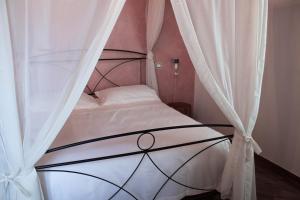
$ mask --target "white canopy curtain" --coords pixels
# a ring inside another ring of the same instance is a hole
[[[267,0],[171,0],[176,19],[182,36],[198,76],[200,80],[206,89],[220,108],[235,127],[235,133],[227,162],[223,173],[222,182],[220,190],[223,198],[230,198],[236,200],[256,199],[254,172],[254,163],[253,150],[260,154],[260,149],[251,136],[257,117],[259,106],[264,65],[267,27]]]
[[[147,8],[146,10],[147,14],[146,19],[146,34],[147,50],[146,71],[146,84],[158,92],[158,85],[156,76],[154,58],[152,50],[160,34],[162,27],[164,19],[165,0],[148,0]]]
[[[10,200],[15,199],[43,199],[37,174],[34,168],[35,163],[39,160],[57,135],[79,98],[92,72],[124,4],[126,0],[82,0],[78,1],[68,0],[46,0],[42,1],[36,0],[0,0],[0,91],[1,95],[0,112],[0,199]]]

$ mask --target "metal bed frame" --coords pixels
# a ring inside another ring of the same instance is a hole
[[[97,82],[94,87],[89,87],[91,86],[87,85],[86,88],[89,92],[90,95],[94,95],[94,92],[97,91],[99,85],[105,80],[111,84],[113,86],[120,87],[120,85],[116,83],[112,80],[108,78],[108,75],[114,72],[116,68],[125,66],[124,64],[136,61],[139,61],[140,69],[140,83],[142,83],[143,82],[142,77],[142,62],[146,60],[146,56],[147,54],[139,52],[127,50],[115,49],[104,49],[103,52],[120,53],[130,54],[133,56],[127,57],[114,57],[114,56],[107,58],[99,58],[98,62],[103,61],[121,61],[115,65],[113,65],[111,69],[104,73],[99,70],[96,65],[94,72],[98,74],[101,77]]]
[[[155,200],[163,189],[167,183],[171,181],[183,187],[195,190],[207,195],[209,193],[217,193],[213,188],[200,188],[195,186],[187,185],[175,180],[174,176],[188,163],[195,158],[212,147],[228,140],[231,141],[233,135],[230,135],[205,139],[191,142],[175,144],[161,147],[153,148],[156,142],[155,134],[164,134],[166,130],[183,129],[210,127],[210,128],[227,127],[233,127],[232,125],[224,124],[195,124],[191,125],[185,125],[164,127],[142,130],[95,138],[65,145],[50,149],[45,153],[47,154],[83,145],[112,139],[128,137],[129,136],[137,136],[136,144],[138,149],[137,151],[127,152],[117,154],[91,158],[51,164],[36,166],[36,170],[41,173],[66,173],[93,178],[110,184],[117,189],[108,199],[109,200],[114,199],[119,192],[122,191],[126,193],[134,199],[139,200],[132,192],[127,190],[125,187],[135,174],[140,168],[143,161],[147,158],[162,175],[166,177],[165,181],[161,183],[159,190],[154,194],[152,199]],[[119,185],[111,181],[94,175],[76,171],[61,169],[55,169],[55,167],[66,166],[78,164],[119,158],[122,157],[134,156],[135,155],[141,155],[139,162],[130,175],[122,185]],[[202,149],[187,159],[170,175],[163,171],[159,166],[151,157],[151,153],[189,146],[211,142],[208,146]],[[114,86],[119,86],[106,76],[118,67],[126,63],[136,61],[141,61],[146,59],[146,54],[138,52],[132,51],[113,49],[103,49],[107,51],[131,53],[139,56],[132,57],[112,58],[100,58],[99,61],[107,61],[118,60],[122,62],[114,66],[106,73],[102,73],[97,69],[94,70],[102,76],[93,89],[88,86],[87,87],[91,95],[93,95],[98,86],[104,79],[111,83]],[[143,147],[140,140],[147,135],[152,138],[151,146]]]

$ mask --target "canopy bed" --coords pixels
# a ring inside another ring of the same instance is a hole
[[[87,84],[87,92],[97,98],[91,98],[84,93],[62,129],[50,148],[36,166],[37,171],[41,174],[41,181],[46,199],[81,199],[85,198],[96,199],[100,197],[104,199],[180,199],[184,197],[201,193],[214,192],[218,185],[229,149],[229,140],[232,136],[226,136],[206,127],[232,127],[231,125],[213,124],[201,124],[178,112],[161,102],[155,91],[144,85],[119,86],[115,80],[109,79],[109,73],[115,73],[116,68],[133,67],[124,63],[137,62],[147,58],[142,53],[123,50],[109,49],[104,49],[104,52],[116,51],[132,55],[117,57],[113,56],[99,59],[100,62],[118,61],[105,73],[101,73],[100,69],[95,68],[95,73],[103,74],[92,87]],[[116,87],[96,91],[104,79]],[[89,190],[82,191],[74,188],[79,188],[83,185],[89,184]],[[82,179],[82,176],[96,179],[95,181]]]
[[[256,199],[253,154],[262,151],[251,136],[258,112],[263,72],[266,41],[267,7],[268,0],[230,0],[226,1],[210,0],[171,0],[172,5],[179,29],[199,79],[236,130],[230,146],[228,141],[232,136],[225,136],[209,128],[221,126],[230,127],[232,125],[208,124],[201,124],[163,104],[156,94],[159,87],[156,82],[154,64],[153,47],[161,29],[164,9],[164,1],[148,1],[147,14],[147,54],[135,52],[133,57],[107,58],[107,60],[119,60],[125,62],[146,60],[146,86],[117,87],[96,92],[97,87],[104,79],[118,86],[105,75],[98,71],[102,77],[95,87],[88,92],[104,101],[100,103],[87,96],[81,95],[94,69],[100,55],[126,0],[54,1],[40,1],[36,0],[14,1],[0,0],[0,90],[2,94],[0,106],[0,185],[1,199],[50,199],[86,198],[95,199],[101,194],[101,199],[179,199],[184,196],[217,190],[221,193],[222,197],[236,200],[245,199]],[[63,190],[69,186],[70,191]],[[147,180],[152,177],[153,183]]]

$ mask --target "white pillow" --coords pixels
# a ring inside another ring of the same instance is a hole
[[[145,85],[133,85],[131,86],[126,86],[110,88],[95,92],[95,94],[100,100],[100,105],[104,105],[125,104],[149,101],[161,101],[154,90]]]
[[[90,109],[99,107],[99,105],[96,99],[89,95],[85,93],[83,93],[80,98],[75,107],[75,109]]]

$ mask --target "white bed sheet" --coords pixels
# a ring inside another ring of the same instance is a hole
[[[194,120],[178,112],[159,101],[147,102],[123,105],[105,106],[96,109],[74,110],[52,147],[97,137],[153,128],[178,125],[197,124]],[[108,199],[118,188],[103,181],[76,174],[52,172],[41,172],[40,176],[45,198],[53,200],[67,200],[74,199],[97,200]],[[210,148],[193,159],[180,170],[173,178],[180,183],[199,188],[217,189],[220,181],[222,172],[229,149],[229,142],[225,141]],[[37,165],[69,161],[109,155],[139,150],[136,144],[138,135],[85,145],[45,155]],[[53,169],[77,171],[94,175],[103,178],[121,186],[134,170],[143,155],[132,156],[59,167]],[[129,191],[137,198],[141,200],[153,199],[153,196],[167,178],[159,172],[146,156],[140,167],[124,188]],[[193,155],[215,142],[208,142],[186,147],[149,153],[151,157],[155,162],[166,174],[170,175],[183,163]],[[209,128],[191,128],[165,131],[154,133],[156,141],[153,148],[221,136],[223,135]],[[176,200],[188,195],[202,193],[199,191],[185,188],[170,180],[157,197],[160,200]],[[134,199],[122,190],[113,198],[123,200]],[[146,137],[141,141],[145,143],[151,143],[151,137]]]

